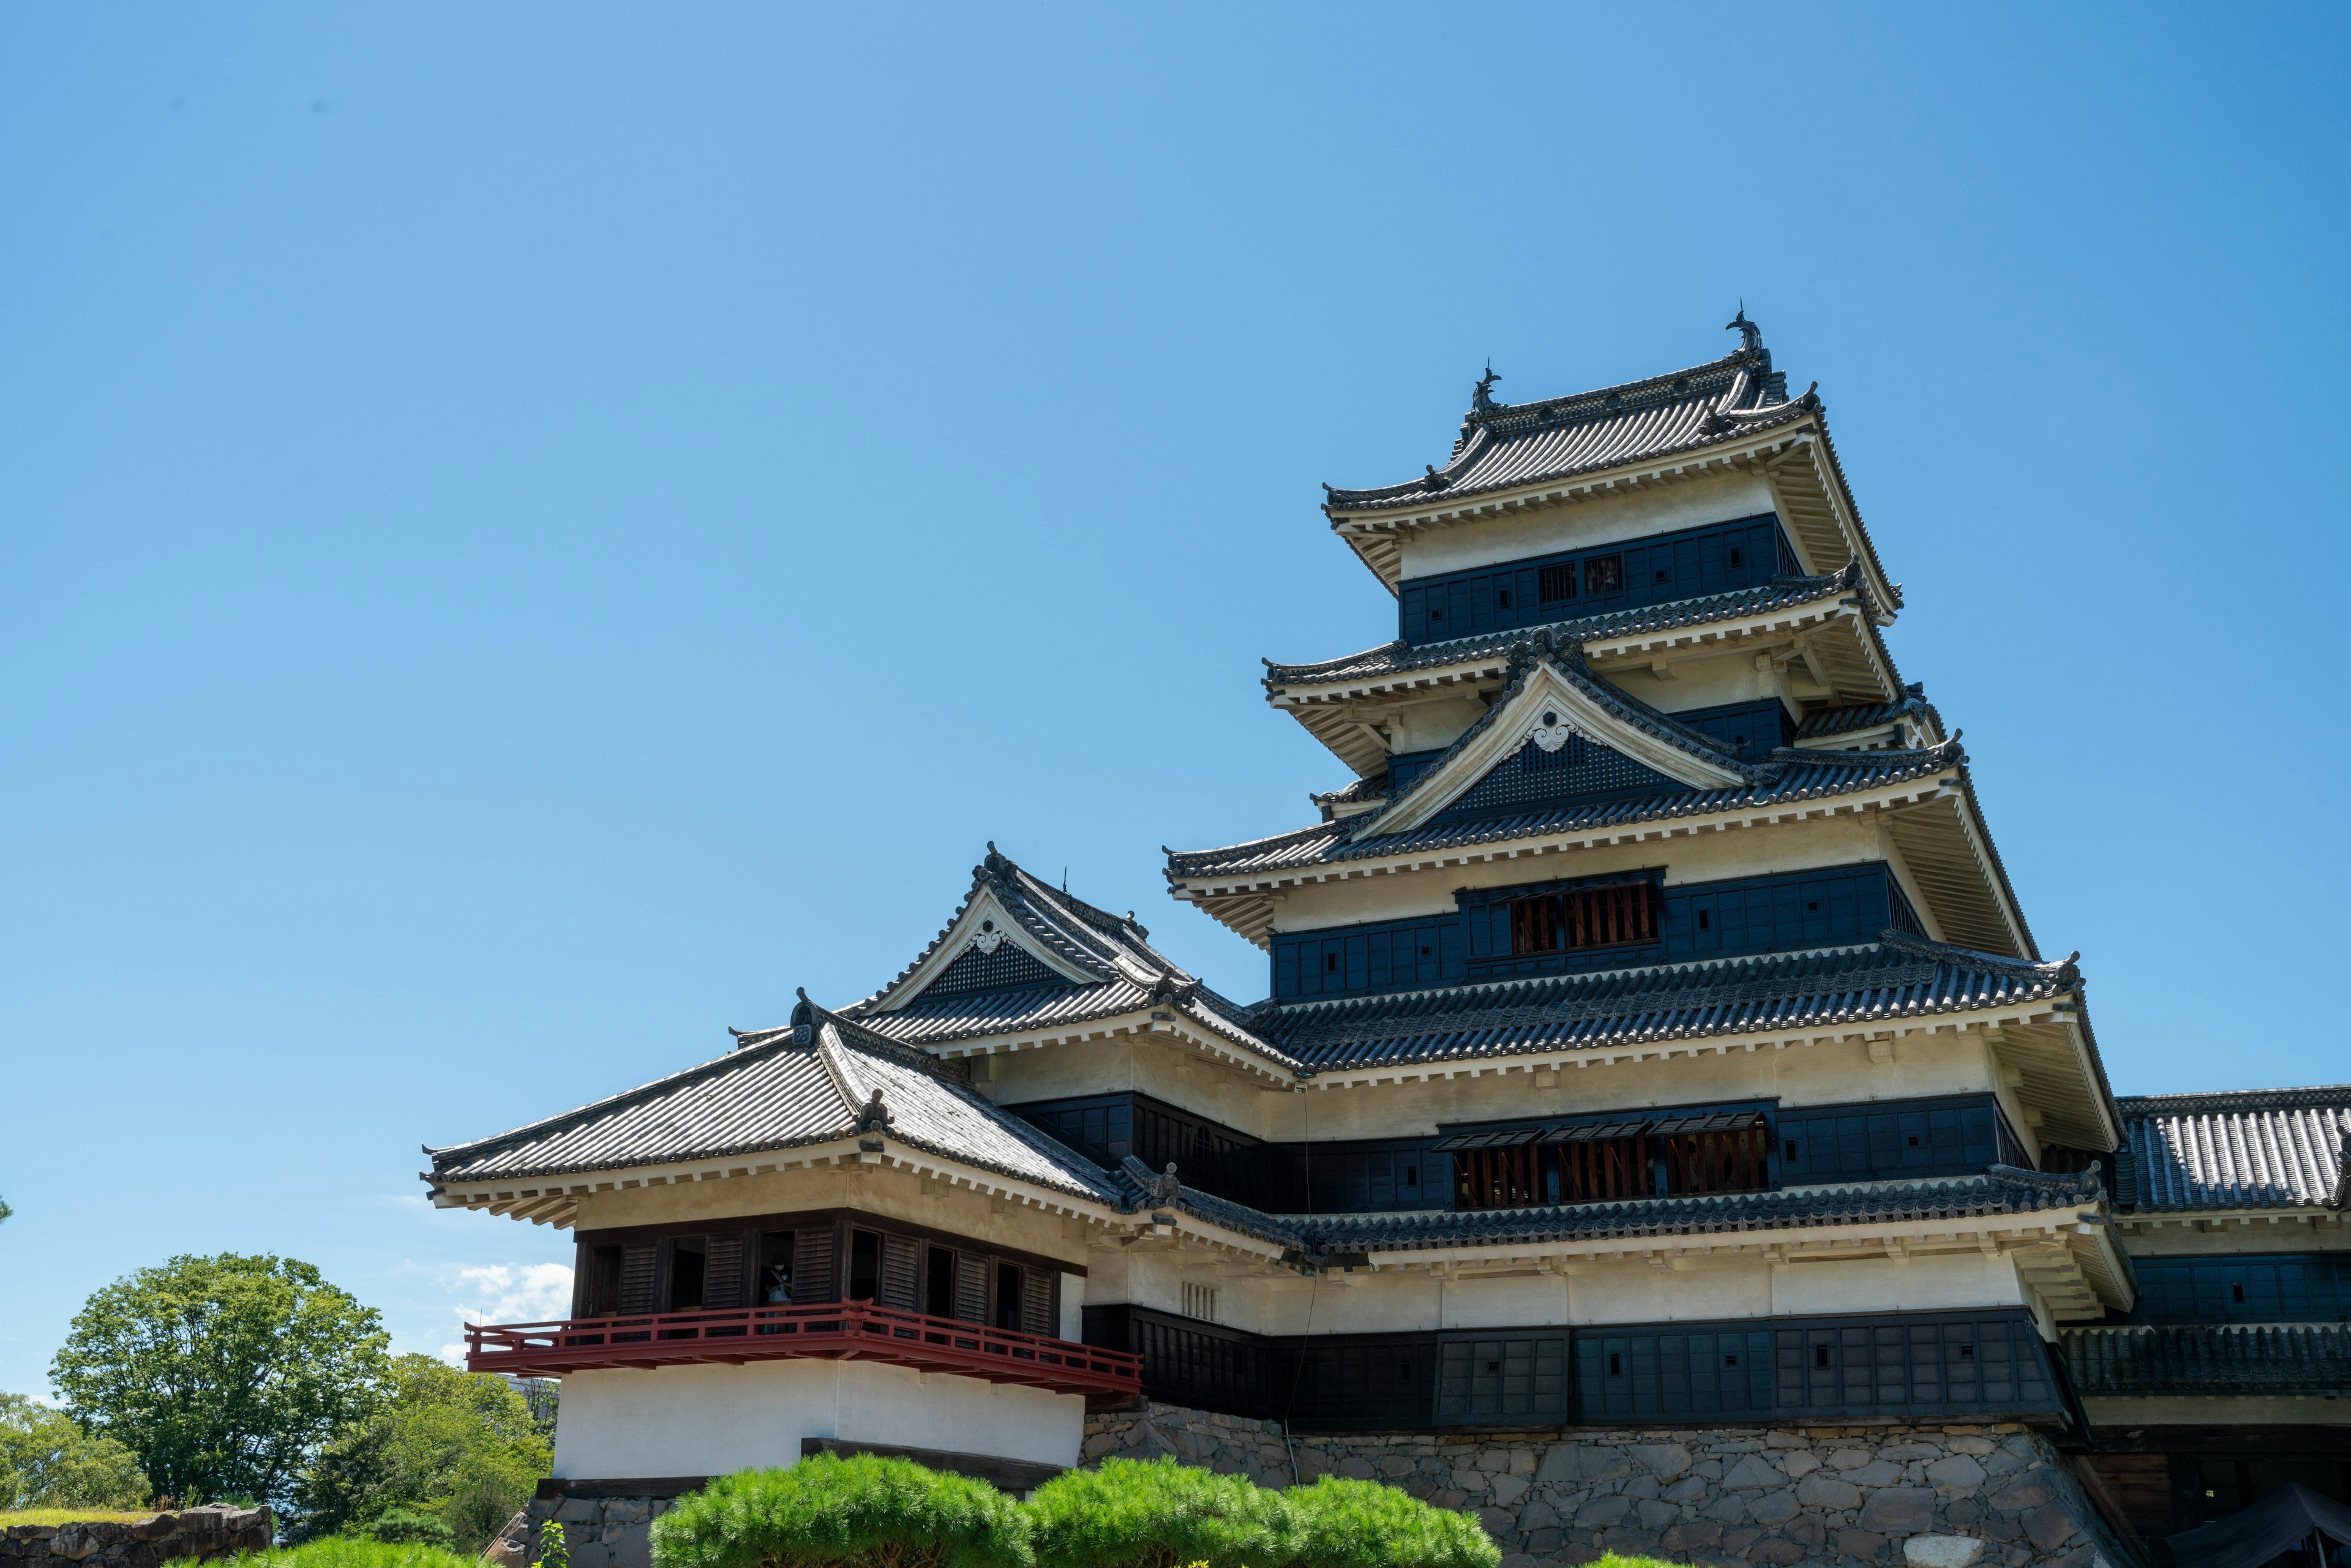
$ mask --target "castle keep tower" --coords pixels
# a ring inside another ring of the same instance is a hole
[[[837,1009],[811,1000],[703,1065],[501,1136],[431,1151],[434,1201],[577,1228],[580,1266],[569,1320],[475,1330],[473,1365],[565,1378],[549,1509],[640,1508],[709,1475],[831,1448],[906,1453],[1018,1488],[1104,1451],[1173,1448],[1286,1482],[1324,1468],[1365,1468],[1480,1515],[1510,1552],[1583,1561],[1605,1546],[1771,1561],[1898,1558],[1906,1536],[1980,1536],[2003,1563],[2126,1556],[2150,1520],[2073,1458],[2100,1440],[2060,1344],[2070,1326],[2148,1322],[2112,1195],[2137,1179],[2074,959],[2045,956],[2002,865],[1958,733],[1898,671],[1886,641],[1901,606],[1846,484],[1817,393],[1793,395],[1742,311],[1738,349],[1714,362],[1574,396],[1507,405],[1482,379],[1447,462],[1397,486],[1325,491],[1329,526],[1396,601],[1398,636],[1374,650],[1265,669],[1265,697],[1331,750],[1338,777],[1302,825],[1226,847],[1166,852],[1170,892],[1263,951],[1264,999],[1228,1000],[1158,953],[1143,925],[1039,881],[991,845],[945,929],[888,985]],[[2295,1177],[2336,1189],[2310,1245],[2342,1248],[2340,1154]]]

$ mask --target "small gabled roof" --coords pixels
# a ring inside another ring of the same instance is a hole
[[[1564,487],[1621,469],[1663,464],[1675,470],[1700,470],[1761,444],[1776,447],[1782,491],[1802,487],[1798,515],[1788,519],[1819,566],[1860,559],[1873,587],[1890,608],[1900,608],[1900,591],[1885,575],[1828,437],[1823,406],[1814,389],[1790,399],[1755,327],[1742,312],[1726,328],[1741,331],[1742,347],[1721,360],[1655,377],[1526,404],[1497,403],[1481,382],[1447,465],[1405,483],[1367,489],[1326,488],[1325,512],[1335,528],[1392,590],[1399,578],[1399,559],[1386,525],[1424,516],[1456,522],[1489,513],[1481,499],[1515,502],[1514,493]],[[1817,457],[1795,451],[1817,442]]]
[[[433,1168],[423,1178],[439,1187],[673,1165],[835,1142],[874,1129],[873,1095],[888,1116],[881,1135],[967,1166],[1107,1204],[1116,1204],[1120,1191],[1101,1168],[1028,1124],[999,1111],[969,1087],[961,1070],[886,1040],[808,1001],[804,995],[789,1027],[747,1036],[731,1053],[599,1102],[492,1137],[427,1151]]]
[[[2346,1174],[2346,1156],[2351,1150],[2351,1084],[2309,1088],[2119,1098],[2129,1147],[2122,1195],[2128,1211],[2141,1215],[2351,1207],[2351,1174]]]
[[[885,988],[841,1011],[874,1035],[931,1051],[960,1041],[1055,1029],[1155,1010],[1174,1012],[1211,1034],[1285,1071],[1295,1065],[1249,1030],[1246,1009],[1216,992],[1148,944],[1148,931],[1131,916],[1118,916],[1040,881],[998,852],[991,841],[964,900],[939,936]],[[955,962],[977,952],[998,953],[1006,943],[1029,956],[1052,976],[1037,984],[981,990],[935,988]]]
[[[1797,730],[1796,744],[1800,747],[1814,746],[1865,731],[1889,726],[1906,718],[1938,743],[1947,735],[1939,712],[1924,698],[1923,685],[1915,683],[1902,687],[1899,700],[1870,704],[1851,704],[1812,710],[1805,715]]]
[[[1529,741],[1530,730],[1564,726],[1692,789],[1719,789],[1761,783],[1766,771],[1732,755],[1708,737],[1630,696],[1592,674],[1574,637],[1559,638],[1544,627],[1512,646],[1507,682],[1490,707],[1417,778],[1381,810],[1354,821],[1351,837],[1357,845],[1403,833],[1426,823]]]

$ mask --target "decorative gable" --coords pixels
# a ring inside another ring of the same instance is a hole
[[[927,998],[1002,990],[1067,988],[1076,984],[1009,941],[1004,941],[989,949],[977,944],[967,948],[914,998],[918,1000]]]
[[[1764,776],[1699,735],[1617,693],[1583,667],[1579,650],[1557,648],[1544,632],[1512,653],[1512,678],[1492,708],[1384,810],[1368,819],[1357,833],[1358,841],[1420,827],[1435,821],[1496,815],[1562,800],[1738,788]]]

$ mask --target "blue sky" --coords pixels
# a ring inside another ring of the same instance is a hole
[[[179,1251],[298,1255],[384,1312],[402,1349],[449,1344],[461,1309],[527,1316],[559,1285],[564,1236],[423,1207],[418,1145],[485,1134],[716,1054],[728,1027],[780,1022],[799,985],[839,1005],[890,977],[948,915],[986,841],[1149,924],[1172,954],[1238,997],[1263,994],[1258,955],[1165,895],[1156,855],[1298,826],[1344,770],[1259,698],[1257,659],[1331,657],[1393,634],[1393,601],[1325,529],[1317,483],[1386,484],[1440,460],[1486,357],[1522,401],[1713,359],[1741,299],[1798,387],[1818,379],[1862,507],[1909,602],[1892,645],[1965,737],[1998,838],[2045,948],[2080,949],[2109,1070],[2123,1092],[2351,1079],[2333,985],[2345,936],[2339,607],[2345,567],[2346,17],[2339,9],[1562,7],[638,8],[9,8],[0,26],[0,970],[1,1389],[37,1391],[72,1311],[98,1285]]]

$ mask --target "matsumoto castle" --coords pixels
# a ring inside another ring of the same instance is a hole
[[[1019,1489],[1107,1450],[1186,1453],[1250,1433],[1286,1485],[1307,1453],[1350,1474],[1454,1473],[1418,1489],[1479,1516],[1526,1560],[1584,1561],[1612,1543],[1704,1559],[1901,1561],[1906,1534],[1982,1536],[1991,1563],[2113,1560],[2298,1482],[2342,1500],[2351,1461],[2350,1087],[2117,1099],[2068,943],[2045,947],[2012,883],[1957,728],[1895,661],[1902,599],[1851,491],[1815,389],[1794,394],[1742,310],[1728,356],[1621,385],[1512,405],[1481,380],[1445,461],[1393,486],[1325,491],[1328,528],[1395,599],[1398,634],[1377,648],[1264,671],[1263,698],[1330,749],[1333,787],[1262,837],[1165,854],[1171,896],[1263,950],[1263,998],[1228,999],[1166,959],[1140,924],[1049,885],[990,845],[962,903],[901,972],[862,999],[810,997],[721,1056],[508,1133],[430,1151],[433,1201],[573,1228],[578,1264],[568,1321],[471,1330],[473,1367],[563,1379],[555,1465],[540,1506],[569,1521],[632,1517],[710,1476],[827,1450],[904,1454]]]

